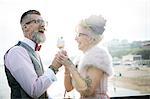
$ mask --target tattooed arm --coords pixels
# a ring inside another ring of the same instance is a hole
[[[76,90],[80,92],[81,95],[85,97],[93,95],[95,91],[98,86],[100,80],[103,74],[103,73],[104,72],[99,69],[95,67],[91,66],[86,66],[89,68],[84,69],[85,73],[86,74],[82,74],[78,72],[73,63],[69,60],[68,59],[68,63],[66,62],[67,64],[69,64],[64,66],[68,69],[72,76],[73,81],[74,79],[75,85],[76,86],[74,86]]]
[[[78,90],[82,96],[86,97],[89,96],[93,95],[95,92],[95,91],[99,84],[99,82],[103,74],[103,72],[99,69],[96,68],[92,66],[88,66],[88,68],[84,71],[87,72],[83,75],[86,77],[83,78],[87,85],[87,88],[83,90]]]
[[[65,66],[65,69],[66,67],[69,71],[71,75],[73,82],[74,80],[75,85],[76,86],[74,86],[76,90],[80,92],[81,95],[85,97],[93,95],[96,89],[103,74],[103,72],[99,69],[95,68],[97,67],[89,66],[85,66],[89,68],[85,69],[85,73],[86,72],[84,75],[79,73],[77,69],[70,59],[69,60],[68,56],[61,53],[58,53],[58,57],[57,58],[59,62]]]

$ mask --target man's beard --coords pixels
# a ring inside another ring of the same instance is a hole
[[[45,34],[37,32],[33,32],[32,36],[32,40],[36,43],[39,43],[37,44],[45,42],[46,38]]]

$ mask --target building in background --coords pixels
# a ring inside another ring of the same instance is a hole
[[[142,46],[145,48],[150,48],[150,40],[146,41],[144,41],[142,42]]]

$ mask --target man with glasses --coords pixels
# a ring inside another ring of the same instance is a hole
[[[46,40],[45,33],[45,23],[39,11],[34,10],[30,10],[26,12],[21,16],[21,18],[20,22],[23,32],[25,38],[23,39],[25,40],[20,41],[14,46],[7,51],[4,57],[4,62],[6,75],[8,80],[8,83],[11,89],[11,99],[30,99],[34,98],[39,99],[44,99],[48,98],[47,95],[46,91],[49,86],[55,81],[56,81],[56,77],[55,75],[57,72],[59,67],[61,67],[61,66],[57,61],[55,57],[52,63],[47,70],[47,71],[44,72],[41,60],[39,56],[36,52],[39,51],[39,50],[41,46],[37,46],[42,43]]]

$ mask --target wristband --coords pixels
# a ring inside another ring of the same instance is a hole
[[[48,67],[56,74],[58,72],[58,68],[55,67],[51,65]]]

